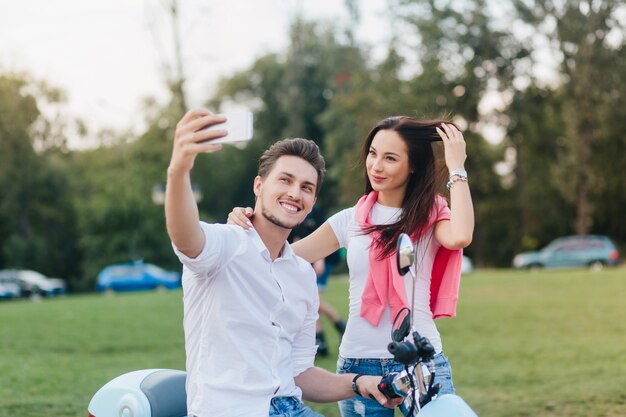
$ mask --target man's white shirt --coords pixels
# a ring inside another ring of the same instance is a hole
[[[268,416],[270,399],[276,396],[293,396],[301,398],[301,393],[293,378],[313,365],[315,354],[315,323],[318,317],[319,300],[315,274],[310,264],[295,255],[287,241],[276,261],[272,261],[269,252],[255,230],[245,232],[241,227],[200,222],[207,243],[197,258],[189,258],[173,247],[184,267],[182,276],[187,379],[187,412],[201,417],[238,416]]]

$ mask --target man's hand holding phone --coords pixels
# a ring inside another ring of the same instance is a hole
[[[217,139],[226,136],[227,132],[222,129],[205,130],[206,127],[216,125],[225,121],[225,117],[221,115],[215,115],[205,109],[195,109],[186,113],[178,123],[175,131],[172,155],[168,170],[171,174],[180,173],[188,173],[193,167],[196,155],[200,153],[214,152],[221,149],[222,145],[218,144],[212,144],[211,140]]]
[[[174,140],[174,145],[169,170],[173,172],[189,172],[192,168],[197,154],[214,152],[220,150],[223,144],[246,141],[252,139],[252,112],[243,112],[224,114],[213,114],[205,109],[195,109],[186,113],[177,125]]]
[[[199,211],[194,197],[190,174],[196,157],[199,153],[214,152],[222,148],[222,144],[212,144],[211,140],[221,138],[227,135],[226,130],[205,130],[207,126],[217,125],[226,121],[224,115],[215,115],[205,109],[196,109],[186,113],[177,124],[174,136],[172,154],[167,173],[167,182],[165,198],[166,225],[171,239],[181,251],[191,257],[198,256],[204,244],[204,235],[199,225]]]
[[[245,111],[222,114],[226,120],[222,123],[214,125],[208,126],[203,130],[225,130],[228,132],[226,136],[209,141],[213,144],[226,144],[244,142],[252,139],[253,131],[253,113]]]

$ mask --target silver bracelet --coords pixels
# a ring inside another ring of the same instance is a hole
[[[466,176],[456,175],[452,175],[446,185],[446,187],[449,191],[451,189],[454,183],[459,182],[468,182],[468,178]]]
[[[451,178],[456,175],[458,175],[467,178],[468,176],[468,174],[466,170],[462,168],[457,168],[450,172],[449,177],[450,178]]]

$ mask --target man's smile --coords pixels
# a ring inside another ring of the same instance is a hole
[[[286,201],[282,201],[278,203],[286,210],[292,213],[296,213],[300,211],[302,209],[301,206],[291,202]]]

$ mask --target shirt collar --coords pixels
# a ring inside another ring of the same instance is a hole
[[[256,230],[250,229],[248,233],[253,243],[260,253],[265,253],[269,259],[269,251],[260,237]],[[280,257],[276,259],[290,259],[296,256],[292,249],[290,244],[286,240],[282,249]]]

